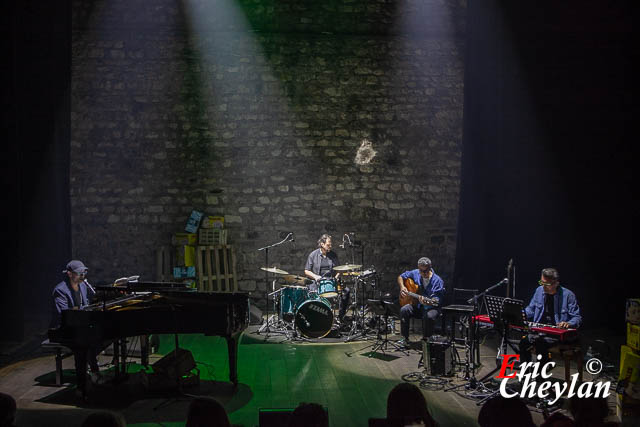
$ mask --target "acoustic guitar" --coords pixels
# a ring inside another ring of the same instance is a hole
[[[407,290],[407,295],[405,296],[400,295],[399,300],[399,304],[401,307],[408,304],[416,305],[419,301],[420,297],[424,299],[424,305],[428,305],[437,306],[440,302],[436,299],[428,298],[418,294],[418,285],[410,278],[404,279],[404,284]]]

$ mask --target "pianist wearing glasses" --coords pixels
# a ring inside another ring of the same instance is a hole
[[[62,311],[71,309],[76,310],[81,310],[89,304],[89,294],[95,292],[85,280],[88,269],[80,260],[73,260],[68,263],[63,271],[65,279],[56,285],[53,292],[53,313],[50,327],[53,329],[60,327],[62,322]],[[97,349],[91,347],[86,354],[78,354],[74,349],[76,376],[78,383],[78,388],[84,393],[86,380],[87,362],[94,377],[98,377],[99,369],[97,358]]]
[[[582,319],[576,297],[574,293],[560,284],[558,271],[554,268],[544,268],[541,273],[541,277],[538,282],[539,286],[536,290],[529,304],[525,309],[526,320],[533,322],[565,329],[575,329],[580,326]],[[531,348],[535,349],[535,353],[542,355],[541,362],[547,363],[549,349],[558,343],[558,339],[548,336],[542,336],[535,334],[529,334],[523,338],[520,344],[520,362],[526,362],[532,359]]]

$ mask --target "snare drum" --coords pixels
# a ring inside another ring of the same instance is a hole
[[[321,297],[317,297],[303,302],[298,309],[295,316],[295,324],[302,336],[309,338],[321,338],[327,335],[331,330],[333,323],[333,314],[329,301]]]
[[[318,283],[318,296],[326,298],[333,298],[338,296],[337,289],[337,283],[335,279],[321,279]]]
[[[287,321],[293,321],[296,311],[308,297],[308,288],[301,286],[288,286],[282,288],[280,299],[280,310],[281,318]]]

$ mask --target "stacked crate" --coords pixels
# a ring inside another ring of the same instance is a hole
[[[640,307],[640,299],[628,299],[626,303],[626,322],[627,336],[626,345],[621,346],[621,353],[620,368],[617,391],[617,414],[622,420],[628,416],[636,416],[640,415]]]
[[[175,233],[172,237],[172,248],[164,246],[157,250],[157,281],[175,281],[176,279],[184,281],[192,281],[195,288],[202,292],[238,292],[238,287],[236,269],[236,256],[234,248],[227,244],[227,231],[224,227],[224,216],[207,216],[200,212],[193,210],[185,228],[186,233]]]
[[[198,242],[198,236],[197,232],[202,216],[202,212],[192,211],[185,227],[185,232],[174,233],[171,237],[171,246],[161,246],[156,251],[156,280],[163,282],[181,281],[189,284],[195,288],[196,269],[195,262],[196,246]]]

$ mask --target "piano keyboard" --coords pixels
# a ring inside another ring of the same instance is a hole
[[[570,340],[577,336],[577,329],[565,329],[550,325],[525,321],[527,328],[525,328],[514,326],[510,326],[510,328],[515,329],[535,332],[544,335],[546,335],[557,338],[561,341]],[[493,326],[493,323],[488,315],[477,315],[472,318],[478,325],[485,326]]]

